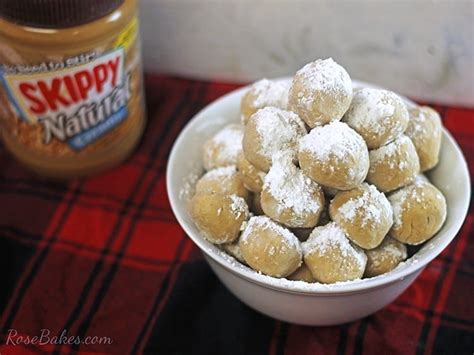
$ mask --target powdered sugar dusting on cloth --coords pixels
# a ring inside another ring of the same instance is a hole
[[[343,163],[349,160],[358,162],[358,164],[354,164],[353,176],[360,176],[364,174],[368,165],[368,149],[362,137],[345,123],[337,121],[333,122],[324,126],[315,127],[311,132],[300,140],[299,145],[299,151],[306,151],[313,155],[319,162],[330,164],[338,164],[337,161]]]
[[[317,200],[314,196],[320,189],[319,185],[314,182],[292,163],[291,157],[287,154],[277,153],[273,158],[273,163],[267,175],[265,176],[263,189],[268,191],[277,201],[281,203],[283,208],[289,208],[293,210],[295,214],[300,215],[306,212],[315,213],[322,208]]]
[[[402,106],[403,102],[395,93],[385,90],[370,88],[362,88],[354,91],[354,93],[350,108],[343,118],[349,125],[357,130],[362,129],[368,129],[372,132],[380,135],[385,134],[389,130],[395,130],[394,135],[397,136],[403,132],[404,127],[400,124],[397,125],[396,130],[386,119],[394,115],[396,110],[396,105]],[[400,123],[398,121],[394,123]]]
[[[313,93],[316,92],[323,92],[345,97],[352,95],[352,82],[349,75],[343,67],[338,64],[331,58],[323,60],[319,59],[306,65],[297,72],[295,77],[298,79],[307,90],[307,95],[303,92],[298,92],[298,104],[303,107],[310,109],[313,107],[315,97]]]
[[[256,82],[251,86],[250,91],[254,99],[252,103],[255,108],[263,108],[269,106],[276,107],[282,109],[286,109],[288,104],[288,93],[291,82],[287,81],[274,81],[263,79]]]
[[[362,226],[371,225],[379,222],[383,219],[393,219],[391,206],[385,195],[377,190],[375,186],[364,183],[360,186],[363,191],[362,195],[350,199],[339,207],[338,212],[342,218],[348,221],[352,220],[357,216],[361,216]]]
[[[295,149],[298,139],[306,134],[306,129],[302,120],[295,113],[272,107],[267,107],[256,112],[252,117],[255,121],[257,132],[261,138],[261,153],[270,159],[276,153],[283,150],[287,150],[296,155]]]
[[[331,222],[324,226],[315,228],[306,242],[302,243],[303,252],[305,256],[312,253],[317,252],[324,254],[329,252],[336,247],[344,258],[350,257],[354,257],[360,267],[365,267],[367,258],[364,252],[359,247],[352,245],[342,229],[333,222]]]
[[[205,157],[204,161],[211,160],[214,153],[214,149],[218,149],[219,160],[222,161],[232,162],[236,162],[238,154],[242,151],[243,126],[236,124],[230,124],[225,127],[214,135],[209,141],[205,143],[204,147],[204,151]]]
[[[246,243],[249,236],[254,230],[256,227],[262,230],[271,229],[275,233],[282,237],[287,244],[290,248],[295,248],[301,255],[301,246],[299,241],[297,237],[290,231],[272,220],[266,216],[256,216],[251,218],[248,222],[246,227],[241,236],[241,242]]]

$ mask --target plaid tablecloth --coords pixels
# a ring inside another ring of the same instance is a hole
[[[132,158],[119,168],[89,179],[60,183],[39,179],[21,168],[2,148],[0,152],[0,268],[1,354],[52,352],[60,353],[97,351],[110,353],[209,354],[421,354],[438,353],[471,355],[474,351],[474,213],[472,207],[460,233],[447,249],[427,267],[413,285],[392,304],[371,316],[348,325],[329,327],[304,327],[273,320],[248,308],[226,290],[204,261],[200,253],[176,222],[167,199],[165,177],[167,157],[175,137],[191,117],[206,104],[237,86],[184,80],[170,77],[148,76],[146,81],[149,122],[143,142]],[[434,105],[444,118],[444,123],[460,144],[468,160],[471,176],[474,171],[474,111]]]

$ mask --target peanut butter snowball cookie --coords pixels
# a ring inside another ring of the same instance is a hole
[[[345,232],[350,240],[361,248],[370,249],[377,247],[382,241],[390,229],[393,223],[393,215],[391,206],[385,195],[377,190],[375,186],[364,183],[357,188],[347,191],[339,192],[330,203],[329,212],[332,220],[336,222]]]
[[[235,242],[222,244],[221,243],[221,247],[225,252],[233,257],[240,262],[246,265],[245,260],[244,260],[240,250],[239,242],[237,239]]]
[[[247,189],[253,192],[257,193],[261,192],[263,184],[263,179],[265,176],[264,172],[260,171],[247,160],[242,152],[238,155],[237,162],[237,168],[242,181]]]
[[[440,116],[436,111],[429,107],[420,107],[409,110],[410,120],[408,127],[405,133],[412,141],[418,154],[420,162],[420,168],[422,172],[429,170],[437,165],[441,146],[442,136],[442,125]]]
[[[400,136],[406,130],[409,119],[409,115],[406,106],[400,97],[394,93],[389,91],[371,88],[362,88],[355,90],[351,104],[343,119],[347,124],[361,135],[366,142],[369,149],[375,149],[392,141]]]
[[[296,113],[311,127],[323,125],[335,120],[340,120],[349,107],[352,99],[352,81],[345,69],[330,58],[323,60],[317,60],[306,65],[296,73],[291,86],[289,94],[289,101],[288,105],[290,110]]]
[[[204,143],[203,148],[203,164],[205,169],[209,170],[219,167],[231,165],[236,165],[238,153],[242,151],[243,128],[241,125],[235,124],[229,124]]]
[[[366,251],[367,263],[364,275],[366,277],[374,277],[388,272],[392,270],[407,258],[407,249],[404,244],[390,237],[386,237],[378,247],[374,249]]]
[[[275,107],[286,110],[288,105],[288,93],[291,82],[290,80],[282,81],[277,81],[262,79],[252,84],[250,88],[243,97],[241,101],[241,120],[244,125],[247,123],[251,115],[252,115],[260,109],[266,107]]]
[[[300,268],[299,268],[293,273],[287,277],[288,280],[301,281],[312,283],[317,282],[316,280],[307,266],[303,263]]]
[[[367,147],[362,137],[345,123],[336,121],[324,126],[315,128],[307,135],[300,140],[298,154],[300,166],[304,173],[321,185],[340,190],[348,190],[357,186],[365,180],[369,167],[369,155]]]
[[[389,233],[390,236],[401,242],[412,245],[418,245],[430,239],[440,230],[446,219],[447,211],[446,200],[442,193],[432,184],[421,178],[417,178],[414,183],[401,189],[388,197],[392,206],[394,217],[394,224]]]
[[[407,185],[414,181],[420,170],[419,159],[415,147],[410,139],[407,136],[403,135],[393,142],[379,148],[375,150],[371,150],[369,154],[370,158],[370,168],[367,177],[367,181],[375,185],[381,192],[388,192]]]
[[[296,152],[298,140],[307,133],[304,123],[295,113],[271,107],[261,109],[251,116],[245,128],[243,142],[243,151],[247,160],[259,170],[267,172],[271,166],[273,154],[282,151],[290,151],[296,162]]]
[[[303,172],[294,165],[290,155],[286,153],[277,153],[274,157],[273,164],[264,180],[263,190],[261,194],[261,206],[266,215],[279,222],[289,227],[298,228],[306,228],[316,226],[324,206],[324,195],[319,185],[303,174]]]
[[[209,171],[199,179],[196,185],[196,194],[207,193],[215,193],[227,195],[236,195],[241,197],[248,201],[249,201],[249,192],[245,187],[239,175],[238,174],[235,166],[231,165],[226,167],[217,168]]]
[[[248,265],[258,272],[271,276],[278,277],[285,277],[291,274],[301,265],[302,259],[302,253],[300,243],[294,234],[285,228],[265,216],[251,217],[240,238],[239,244],[242,255]]]
[[[196,225],[206,239],[215,244],[230,243],[238,238],[242,224],[248,219],[249,215],[248,207],[244,199],[235,195],[225,195],[213,193],[209,194],[198,194],[193,197],[190,202],[190,209],[191,215]]]
[[[302,247],[304,255],[304,261],[317,281],[323,283],[332,283],[353,280],[362,278],[365,269],[367,258],[363,250],[356,246],[352,245],[342,229],[333,222],[324,226],[315,228],[306,242],[302,243]]]

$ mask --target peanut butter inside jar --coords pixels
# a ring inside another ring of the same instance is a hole
[[[72,178],[90,175],[117,165],[125,160],[137,145],[144,130],[145,118],[140,47],[136,0],[0,0],[0,113],[1,135],[5,146],[17,160],[41,175],[57,178]]]

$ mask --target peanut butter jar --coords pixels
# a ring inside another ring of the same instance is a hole
[[[0,0],[0,111],[1,133],[5,147],[23,164],[39,174],[57,178],[69,178],[85,176],[110,168],[124,161],[131,153],[139,141],[145,126],[145,117],[141,58],[136,0]]]

